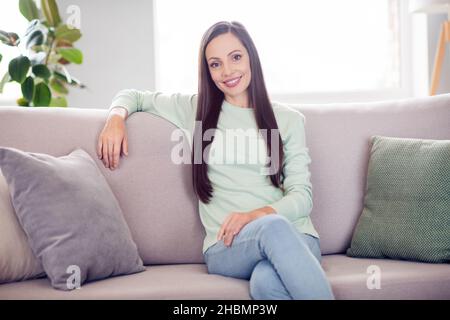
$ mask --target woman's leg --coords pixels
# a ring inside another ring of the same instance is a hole
[[[292,300],[291,296],[285,287],[276,271],[268,259],[263,259],[257,263],[251,275],[249,283],[250,283],[250,294],[253,300]]]
[[[285,287],[276,271],[268,259],[264,259],[257,263],[252,273],[250,280],[250,294],[253,300],[292,300],[291,296]],[[304,241],[318,261],[321,261],[321,255],[319,239],[311,235],[298,232],[299,240]]]
[[[237,278],[250,279],[252,273],[258,262],[265,259],[269,260],[290,295],[294,299],[334,299],[333,295],[325,274],[316,258],[312,253],[305,241],[301,241],[298,232],[286,218],[273,214],[256,219],[245,226],[235,237],[231,246],[227,248],[221,240],[205,252],[205,260],[209,272]]]

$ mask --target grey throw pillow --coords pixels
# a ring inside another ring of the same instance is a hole
[[[107,277],[135,273],[145,270],[137,249],[118,203],[106,180],[89,154],[82,149],[76,149],[66,156],[56,157],[47,154],[26,152],[11,147],[0,147],[0,167],[9,186],[12,203],[21,226],[25,232],[34,255],[39,259],[54,288],[65,290],[72,290],[87,281],[103,279]]]
[[[364,200],[364,207],[351,241],[351,246],[347,251],[347,255],[352,257],[375,258],[387,258],[435,263],[450,263],[450,140],[427,140],[373,136],[368,170],[366,194]]]

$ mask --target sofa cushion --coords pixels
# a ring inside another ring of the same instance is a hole
[[[0,166],[9,186],[12,202],[19,221],[26,234],[33,253],[37,256],[51,281],[53,287],[63,290],[74,289],[86,281],[95,280],[117,275],[133,273],[145,270],[143,264],[117,201],[108,184],[91,157],[81,148],[76,149],[66,156],[56,157],[47,154],[27,152],[14,148],[0,147]]]
[[[322,265],[329,280],[336,299],[343,300],[370,300],[374,299],[391,300],[402,299],[406,300],[415,299],[450,299],[450,264],[432,264],[428,263],[399,260],[383,259],[355,258],[349,257],[344,254],[338,255],[328,255],[323,257]]]
[[[430,140],[397,138],[373,136],[368,171],[366,195],[364,201],[364,208],[355,230],[350,247],[347,251],[347,255],[354,257],[385,258],[400,259],[438,263],[450,262],[450,149],[450,140]]]
[[[208,299],[225,299],[230,300],[237,299],[250,300],[248,281],[234,278],[208,274],[206,264],[180,264],[178,265],[156,265],[147,267],[145,272],[88,283],[83,286],[81,290],[63,291],[52,289],[47,278],[6,284],[0,286],[0,299],[159,299],[178,299],[185,300]]]
[[[27,241],[27,238],[18,220],[11,202],[8,185],[0,169],[0,283],[23,280],[42,276],[46,276],[41,264],[32,251]]]
[[[52,290],[48,279],[41,279],[5,284],[0,286],[0,299],[173,299],[211,299],[246,300],[250,299],[249,290],[249,282],[245,280],[206,273],[208,268],[203,264],[179,264],[177,265],[156,265],[147,267],[145,272],[88,283],[83,286],[81,290],[75,290],[68,292],[56,290]],[[366,259],[351,258],[344,255],[327,255],[323,257],[322,264],[337,299],[450,299],[450,264],[433,264],[394,260]],[[372,281],[378,271],[380,276],[378,281]]]

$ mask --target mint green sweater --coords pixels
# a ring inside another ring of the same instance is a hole
[[[213,196],[209,204],[199,201],[199,214],[206,233],[203,245],[203,253],[216,242],[217,234],[225,218],[232,212],[246,212],[269,205],[279,214],[287,218],[300,232],[319,237],[310,218],[312,207],[312,188],[308,166],[311,162],[305,142],[304,117],[300,112],[282,104],[271,102],[283,143],[284,157],[284,170],[285,178],[283,182],[284,191],[273,186],[264,168],[266,151],[265,143],[262,137],[256,134],[258,129],[254,115],[254,110],[233,105],[224,100],[222,104],[216,132],[208,160],[208,175],[213,188]],[[115,96],[109,109],[122,106],[128,110],[128,116],[135,112],[146,112],[162,117],[187,133],[191,150],[197,105],[197,94],[184,94],[180,93],[168,94],[160,92],[141,91],[133,89],[122,90]]]

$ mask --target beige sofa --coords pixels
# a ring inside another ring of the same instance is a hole
[[[95,152],[97,138],[107,116],[106,109],[56,108],[28,108],[11,106],[0,108],[0,145],[18,148],[26,151],[47,153],[56,156],[66,155],[76,147],[83,147],[97,162],[118,199],[147,270],[138,274],[116,277],[85,284],[78,290],[66,292],[53,289],[46,278],[0,285],[0,299],[250,299],[248,281],[208,274],[201,252],[204,233],[197,211],[197,202],[192,190],[190,164],[176,165],[170,161],[171,148],[180,142],[170,141],[170,135],[175,126],[165,120],[147,113],[133,113],[127,121],[129,140],[129,157],[122,160],[115,172],[105,168]],[[319,105],[295,105],[306,117],[306,135],[312,161],[311,166],[314,200],[312,219],[320,235],[323,258],[322,264],[337,299],[450,299],[450,264],[432,264],[382,259],[360,259],[346,257],[345,252],[350,244],[352,233],[362,209],[369,148],[369,136],[374,135],[435,139],[450,139],[450,95],[386,102]],[[376,287],[372,270],[378,270]]]

